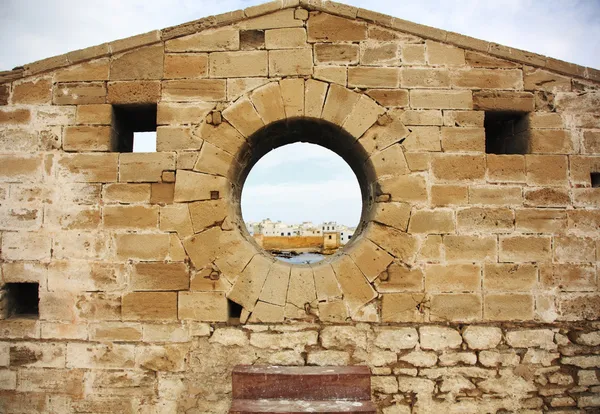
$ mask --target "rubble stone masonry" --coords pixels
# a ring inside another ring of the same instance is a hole
[[[371,367],[373,399],[384,414],[451,412],[583,413],[600,411],[600,187],[600,71],[331,2],[281,0],[49,58],[0,75],[0,413],[227,413],[231,397],[231,370],[235,364],[328,365],[362,364]],[[269,257],[246,232],[240,211],[241,186],[251,166],[271,148],[303,139],[330,148],[342,156],[356,172],[363,194],[363,219],[351,243],[341,253],[313,266],[289,265]],[[149,121],[157,130],[157,153],[124,152],[131,130],[146,130]],[[14,288],[26,283],[37,283],[39,306],[34,315],[14,315],[14,305],[27,292]]]

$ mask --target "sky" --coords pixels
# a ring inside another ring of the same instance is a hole
[[[207,16],[261,4],[262,0],[0,0],[0,70],[8,70],[26,63],[113,40],[183,23]],[[344,3],[485,40],[534,52],[571,62],[600,69],[600,0],[429,0],[411,1],[389,0],[345,0]],[[350,169],[344,170],[337,156],[325,150],[297,146],[279,149],[282,154],[279,159],[272,160],[276,153],[269,154],[255,166],[244,189],[243,212],[245,220],[270,217],[290,222],[330,220],[355,226],[356,211],[360,211],[360,197],[353,201],[344,198],[353,192],[351,182],[356,180]],[[333,204],[317,206],[307,202],[307,198],[325,200]],[[281,214],[277,215],[272,209],[279,205]],[[330,211],[331,215],[324,215],[323,211]],[[339,165],[335,170],[330,165]]]

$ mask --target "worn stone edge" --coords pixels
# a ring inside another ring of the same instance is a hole
[[[276,0],[243,9],[206,17],[179,25],[101,44],[36,61],[8,71],[0,72],[0,84],[82,62],[116,54],[142,46],[150,45],[212,28],[224,26],[289,8],[302,7],[312,11],[320,11],[352,19],[364,20],[387,28],[454,45],[469,50],[485,53],[489,55],[575,77],[600,82],[600,70],[571,63],[534,53],[490,42],[412,22],[369,10],[326,0]]]

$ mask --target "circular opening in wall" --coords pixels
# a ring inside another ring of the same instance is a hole
[[[356,138],[335,125],[318,119],[297,118],[273,123],[261,129],[249,138],[249,145],[239,154],[240,166],[234,175],[234,199],[238,200],[239,212],[243,222],[244,233],[258,245],[278,259],[293,264],[309,264],[333,257],[356,238],[364,226],[373,200],[373,174],[371,164],[362,147],[356,144]]]

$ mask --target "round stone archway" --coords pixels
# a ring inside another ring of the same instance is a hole
[[[385,109],[367,96],[334,84],[312,80],[288,79],[269,83],[247,93],[222,111],[223,121],[218,125],[204,125],[201,134],[204,140],[215,146],[216,153],[211,157],[220,164],[225,176],[208,176],[178,171],[175,190],[175,202],[190,202],[185,193],[209,192],[214,200],[213,211],[226,210],[225,217],[216,225],[210,226],[191,236],[182,238],[183,245],[194,267],[220,273],[230,288],[224,289],[229,300],[242,306],[241,322],[281,322],[286,319],[320,318],[325,321],[361,320],[378,321],[376,279],[395,259],[408,260],[415,243],[406,232],[405,217],[411,210],[399,204],[385,202],[397,199],[397,176],[407,174],[408,170],[400,142],[409,132],[398,119],[385,114]],[[339,253],[314,265],[294,265],[278,261],[257,245],[249,235],[242,219],[240,201],[243,184],[252,166],[270,150],[294,142],[309,142],[328,148],[342,157],[352,168],[360,184],[363,202],[361,221],[351,243]],[[406,242],[408,247],[397,245]]]

